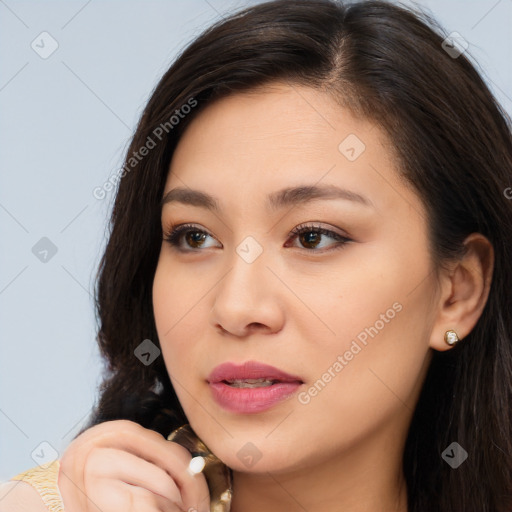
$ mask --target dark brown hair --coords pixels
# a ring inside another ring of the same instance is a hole
[[[278,80],[313,87],[331,94],[344,106],[383,127],[393,145],[399,171],[422,199],[428,212],[433,261],[438,265],[460,255],[466,235],[479,231],[493,243],[496,264],[490,294],[482,315],[472,332],[452,350],[434,353],[408,436],[403,460],[411,512],[455,511],[498,512],[511,511],[512,457],[511,387],[512,363],[512,247],[509,231],[512,227],[512,204],[502,192],[512,184],[512,140],[509,119],[464,53],[456,58],[443,49],[444,31],[425,14],[380,1],[364,1],[345,4],[327,0],[292,1],[281,0],[258,4],[217,22],[186,47],[159,82],[143,112],[127,154],[112,213],[109,240],[99,268],[97,284],[98,343],[107,366],[97,405],[87,427],[107,420],[129,419],[165,435],[187,420],[172,388],[162,356],[146,367],[134,354],[134,349],[146,338],[159,345],[152,308],[152,285],[162,240],[160,205],[171,157],[183,131],[194,117],[214,99]],[[455,470],[443,461],[440,453],[455,440],[469,453],[468,460]],[[148,143],[150,137],[157,144],[134,166],[129,163],[135,152]],[[171,121],[192,98],[196,103],[189,113]]]

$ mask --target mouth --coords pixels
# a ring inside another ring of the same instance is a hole
[[[237,380],[229,381],[226,380],[220,381],[232,387],[237,388],[248,388],[267,387],[282,381],[277,380],[261,379],[248,379],[244,380],[236,379]]]
[[[272,366],[254,361],[250,361],[239,365],[232,363],[225,363],[218,366],[213,370],[207,380],[214,400],[223,408],[231,413],[242,414],[260,413],[271,409],[295,394],[304,382],[300,377],[289,374]]]
[[[300,377],[289,374],[275,367],[255,361],[249,361],[242,364],[229,363],[224,363],[214,368],[207,380],[209,384],[223,383],[236,388],[266,387],[278,383],[304,383]]]

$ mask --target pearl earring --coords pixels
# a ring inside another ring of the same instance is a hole
[[[459,340],[459,338],[457,334],[454,330],[447,330],[444,337],[447,344],[451,346],[455,345]]]

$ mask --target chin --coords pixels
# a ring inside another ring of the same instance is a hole
[[[295,449],[290,453],[291,446],[283,446],[282,441],[276,444],[267,439],[261,439],[250,441],[247,436],[237,436],[233,438],[220,440],[213,442],[210,448],[221,461],[234,471],[246,473],[258,474],[277,473],[297,468],[300,463]]]
[[[282,460],[279,460],[275,457],[265,460],[264,456],[258,460],[251,461],[247,458],[242,461],[230,454],[223,462],[233,471],[243,473],[268,476],[268,473],[277,474],[287,471],[291,469],[289,461],[284,465]]]

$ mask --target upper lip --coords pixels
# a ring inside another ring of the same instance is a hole
[[[241,364],[230,362],[223,363],[214,368],[207,379],[209,383],[216,383],[224,381],[230,382],[236,380],[259,379],[264,378],[269,380],[273,380],[281,382],[303,382],[301,378],[297,376],[291,375],[279,369],[261,362],[253,361],[249,361]]]

